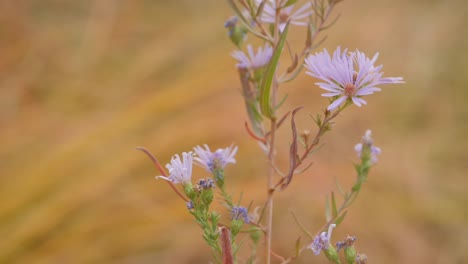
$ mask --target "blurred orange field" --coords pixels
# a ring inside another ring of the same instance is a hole
[[[226,170],[229,191],[256,205],[264,203],[267,162],[263,153],[246,133],[243,126],[246,116],[234,61],[230,54],[234,47],[228,39],[223,23],[231,14],[226,1],[131,1],[107,0],[97,1],[25,0],[0,2],[0,252],[0,263],[208,263],[212,260],[210,251],[185,206],[163,181],[153,179],[158,174],[150,161],[134,147],[145,146],[166,164],[172,155],[206,142],[214,148],[235,144],[239,146],[236,165]],[[324,224],[324,199],[334,187],[335,176],[348,187],[353,181],[353,162],[357,161],[353,148],[367,128],[372,129],[376,144],[384,151],[343,224],[332,235],[338,241],[348,234],[358,236],[357,249],[367,255],[370,263],[468,263],[467,155],[468,145],[468,26],[466,1],[345,0],[334,13],[341,15],[336,25],[325,33],[328,37],[323,46],[333,51],[337,45],[363,51],[370,55],[379,52],[386,76],[403,76],[407,84],[382,87],[384,91],[368,97],[368,106],[350,108],[338,119],[333,131],[324,137],[325,145],[313,156],[314,164],[310,170],[294,179],[290,188],[275,197],[274,250],[284,256],[292,255],[296,238],[303,235],[289,212],[294,211],[308,229],[315,230]],[[298,118],[298,129],[314,128],[308,113],[316,113],[328,104],[310,77],[302,73],[297,80],[282,87],[281,94],[289,94],[283,112],[297,105],[306,106]],[[290,129],[280,129],[279,164],[286,167]],[[323,256],[315,257],[310,250],[295,263],[327,263]],[[293,44],[301,45],[302,29],[292,31]],[[195,178],[207,176],[203,170],[195,170]]]

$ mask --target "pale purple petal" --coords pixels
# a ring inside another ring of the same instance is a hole
[[[364,100],[364,99],[356,97],[352,97],[352,99],[353,103],[359,107],[361,107],[362,104],[364,104],[364,105],[368,103]]]
[[[362,89],[357,91],[356,94],[356,95],[360,96],[365,95],[373,94],[374,92],[381,91],[381,89],[376,87],[364,87],[366,88],[362,88]]]
[[[286,16],[287,19],[283,18],[279,24],[279,31],[283,32],[286,25],[286,21],[290,21],[291,24],[301,26],[308,26],[308,20],[309,16],[313,14],[311,2],[308,2],[295,11],[293,11],[295,4],[289,6],[281,9],[282,16]],[[263,8],[263,12],[260,16],[260,21],[264,23],[272,24],[276,23],[276,0],[267,0]],[[263,2],[260,0],[255,1],[257,8]]]
[[[329,105],[327,109],[330,111],[334,110],[336,108],[344,102],[347,98],[346,96],[343,96],[341,97],[336,100],[331,104]]]
[[[224,169],[226,165],[230,163],[234,164],[237,162],[234,158],[235,154],[237,153],[238,147],[233,145],[229,147],[222,149],[217,149],[216,151],[212,152],[209,147],[205,143],[205,149],[199,146],[195,146],[194,150],[197,156],[194,158],[195,164],[200,166],[206,169],[207,171],[212,172],[219,169]]]
[[[340,105],[347,99],[351,99],[356,106],[361,106],[367,102],[360,97],[372,94],[381,90],[377,86],[382,84],[403,83],[402,77],[382,77],[384,73],[380,71],[384,65],[374,66],[374,63],[378,60],[379,53],[377,53],[370,59],[363,53],[357,50],[353,52],[348,52],[346,48],[343,52],[340,46],[331,54],[326,50],[308,56],[305,60],[306,74],[324,81],[316,83],[320,88],[330,92],[322,95],[326,97],[335,96],[342,96],[330,104],[327,109],[332,110],[336,108]]]
[[[185,152],[181,154],[183,161],[181,161],[180,156],[176,154],[172,158],[170,163],[166,165],[170,175],[168,177],[162,176],[157,176],[156,179],[160,178],[165,180],[170,181],[176,184],[181,183],[185,184],[191,182],[192,169],[193,159],[192,152],[187,153]]]
[[[341,94],[341,92],[335,92],[331,93],[326,93],[320,94],[324,97],[332,97],[337,96]]]
[[[260,68],[266,65],[270,60],[272,56],[273,52],[272,47],[267,44],[265,47],[259,47],[256,54],[251,44],[247,45],[247,46],[247,54],[239,50],[233,51],[231,55],[239,62],[235,65],[239,68],[250,69],[255,69]]]

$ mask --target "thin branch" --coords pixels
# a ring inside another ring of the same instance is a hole
[[[267,145],[267,142],[265,138],[261,138],[256,135],[255,134],[250,128],[251,127],[249,127],[247,122],[245,122],[245,127],[246,129],[248,134],[254,139],[258,141],[259,141],[265,145]]]
[[[296,214],[292,211],[289,212],[292,214],[293,218],[300,229],[311,239],[315,238],[314,237],[303,225],[299,220]]]
[[[145,153],[152,161],[153,163],[160,172],[162,176],[166,176],[167,178],[167,174],[160,163],[159,162],[151,153],[150,151],[143,147],[137,147],[136,149],[141,151]],[[169,185],[174,191],[180,197],[186,202],[190,202],[189,201],[175,186],[172,182],[168,181],[166,181]]]

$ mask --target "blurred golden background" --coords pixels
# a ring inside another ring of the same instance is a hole
[[[163,181],[153,179],[158,175],[148,158],[134,148],[145,145],[165,164],[173,154],[189,150],[195,145],[207,143],[214,148],[238,144],[237,165],[227,168],[227,187],[236,197],[244,191],[243,202],[261,206],[264,200],[266,162],[262,152],[244,131],[243,124],[246,116],[231,52],[233,48],[222,25],[231,13],[225,1],[208,0],[146,1],[103,0],[97,1],[27,0],[0,2],[0,263],[209,263],[211,254],[185,207]],[[354,178],[352,163],[357,161],[353,148],[367,128],[372,128],[376,144],[384,151],[343,225],[334,232],[333,241],[341,240],[348,234],[358,236],[357,250],[368,255],[370,263],[468,263],[468,196],[467,192],[468,108],[468,30],[466,1],[345,0],[336,11],[342,15],[337,24],[325,33],[329,39],[321,46],[333,51],[337,45],[364,51],[370,56],[379,51],[386,76],[403,76],[407,84],[384,86],[382,92],[368,97],[368,107],[352,107],[339,118],[333,131],[324,137],[325,146],[313,157],[314,164],[310,170],[295,179],[290,188],[276,196],[274,251],[285,256],[292,255],[296,236],[304,236],[296,226],[289,212],[294,211],[310,230],[315,231],[324,223],[324,197],[334,186],[334,177],[348,187]],[[327,106],[311,77],[301,74],[296,81],[284,86],[280,92],[290,95],[282,113],[297,105],[306,106],[298,118],[299,129],[314,128],[307,112],[314,113]],[[287,156],[282,154],[289,141],[289,128],[283,127],[278,158],[280,164],[287,165]],[[326,263],[323,256],[315,257],[310,250],[296,263]],[[301,27],[292,31],[295,45],[300,46]],[[195,178],[207,176],[202,170],[195,170]]]

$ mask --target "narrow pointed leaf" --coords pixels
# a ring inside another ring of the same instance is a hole
[[[289,73],[288,77],[283,78],[279,81],[282,83],[286,83],[291,81],[295,79],[299,74],[302,70],[303,66],[303,64],[300,64],[293,72]]]
[[[285,95],[281,101],[275,106],[275,110],[279,109],[281,107],[288,97],[288,95]]]
[[[284,5],[283,7],[285,7],[295,4],[297,1],[298,0],[288,0]]]
[[[339,225],[344,219],[347,213],[347,211],[345,211],[335,222],[336,225]]]
[[[338,213],[336,204],[336,200],[334,194],[334,192],[332,192],[331,195],[332,211],[332,217],[336,217]]]
[[[239,77],[241,82],[242,88],[242,92],[244,99],[247,112],[251,125],[256,136],[262,136],[262,124],[261,126],[262,117],[258,110],[258,103],[256,99],[251,91],[252,89],[251,85],[249,81],[249,74],[247,70],[243,69],[239,69]]]
[[[328,198],[327,196],[325,203],[325,214],[326,220],[327,222],[331,221],[332,217],[331,214],[330,203]]]
[[[271,91],[273,80],[279,60],[281,54],[284,46],[289,27],[289,21],[288,23],[283,31],[277,44],[271,59],[265,71],[262,81],[260,85],[260,106],[262,114],[267,117],[270,118],[274,117],[274,113],[270,101],[271,95]]]
[[[294,170],[295,172],[298,157],[297,148],[297,129],[295,123],[295,116],[298,111],[304,107],[297,107],[292,113],[291,119],[292,141],[290,146],[290,150],[289,169],[288,174],[283,178],[287,182],[283,182],[282,187],[281,185],[281,190],[284,190],[290,183],[294,175]]]
[[[344,196],[346,196],[346,193],[340,183],[338,177],[335,177],[335,182],[336,186],[341,194]]]
[[[295,248],[295,256],[299,256],[300,252],[301,244],[301,237],[298,237],[297,241],[296,239]]]

